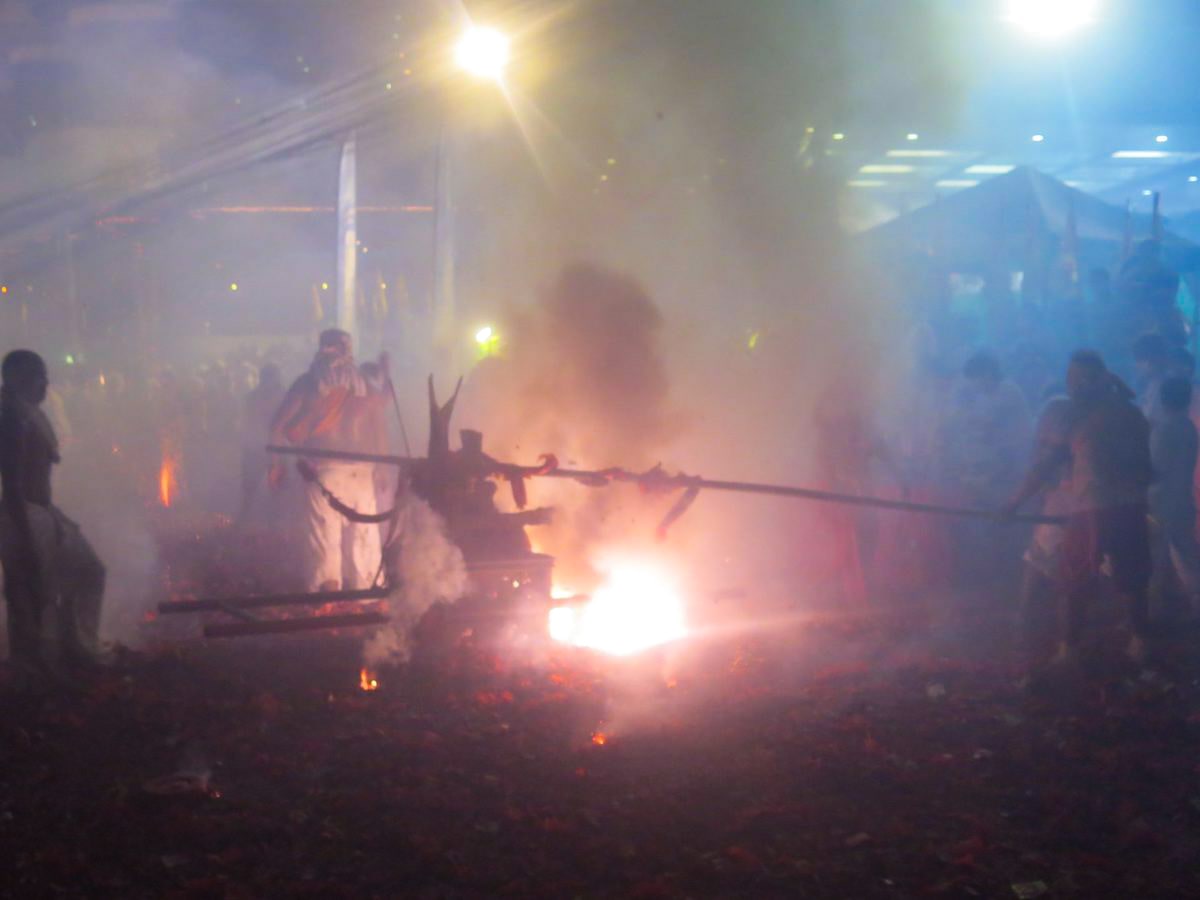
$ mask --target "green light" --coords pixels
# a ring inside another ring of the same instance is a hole
[[[750,333],[747,342],[747,349],[751,351],[755,350],[758,344],[760,337],[760,331],[754,331]]]
[[[75,357],[71,354],[67,354],[65,357],[65,363],[69,366],[73,366],[76,362]]]

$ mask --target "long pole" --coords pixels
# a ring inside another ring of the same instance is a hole
[[[501,465],[496,474],[508,472],[534,477],[567,478],[593,486],[601,486],[613,482],[630,482],[651,489],[699,489],[786,497],[846,505],[927,514],[983,519],[1006,523],[1045,524],[1061,524],[1066,520],[1062,517],[1027,514],[1004,514],[994,510],[902,501],[883,498],[836,493],[808,488],[762,483],[706,479],[684,475],[671,475],[654,470],[646,473],[635,473],[620,469],[598,470],[581,470],[554,468],[521,471],[520,467]],[[280,446],[267,446],[269,452],[318,458],[337,459],[401,466],[410,465],[420,460],[398,456]]]
[[[357,289],[357,232],[356,135],[352,131],[343,144],[339,165],[337,232],[337,327],[349,333],[357,346],[359,338],[356,317]]]

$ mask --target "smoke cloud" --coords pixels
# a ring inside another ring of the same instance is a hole
[[[365,644],[363,654],[365,664],[372,667],[407,662],[411,655],[413,630],[427,610],[437,603],[454,603],[468,591],[468,578],[461,550],[448,539],[444,522],[425,501],[406,490],[394,524],[399,545],[393,552],[398,552],[400,580],[397,593],[390,598],[390,622],[372,635]]]

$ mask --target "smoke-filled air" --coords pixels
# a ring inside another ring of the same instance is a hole
[[[0,860],[5,896],[128,897],[1200,897],[1194,832],[1200,711],[1200,399],[1200,142],[1195,95],[1200,8],[1186,0],[459,0],[0,0]]]

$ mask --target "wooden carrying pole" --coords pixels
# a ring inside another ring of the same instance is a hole
[[[381,625],[388,622],[389,618],[381,613],[370,612],[354,614],[311,616],[301,618],[252,621],[229,623],[209,624],[204,627],[203,633],[206,638],[231,637],[291,633],[339,628]]]
[[[390,588],[376,587],[367,589],[243,596],[226,598],[200,598],[192,600],[166,602],[158,604],[158,613],[163,614],[174,614],[225,611],[229,609],[239,610],[302,605],[321,605],[334,602],[357,602],[386,599],[390,594]]]

